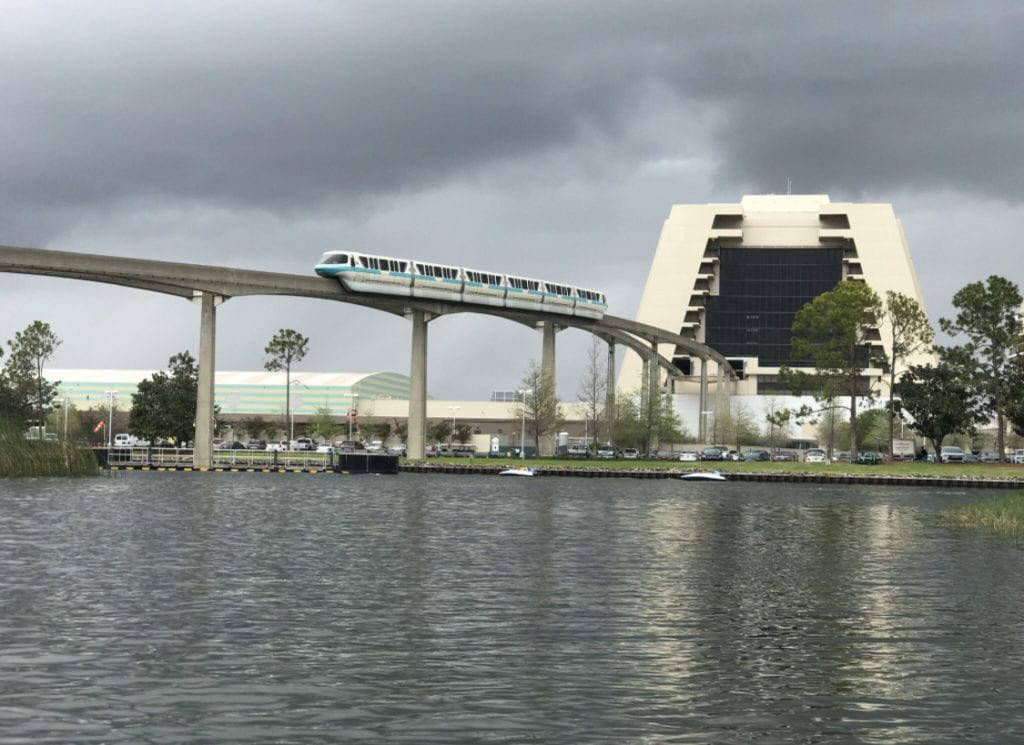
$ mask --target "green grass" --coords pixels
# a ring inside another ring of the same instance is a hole
[[[980,527],[989,529],[994,534],[1019,538],[1024,535],[1024,492],[1016,492],[1003,495],[987,502],[951,508],[944,514],[951,524],[967,527]]]
[[[98,463],[92,452],[85,448],[63,442],[27,441],[21,432],[7,424],[0,422],[0,477],[53,476],[79,476],[96,475],[99,471]]]

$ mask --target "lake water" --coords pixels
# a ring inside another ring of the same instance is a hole
[[[598,479],[404,475],[398,477],[134,472],[86,480],[0,480],[0,743],[947,743],[1020,741],[1024,734],[1024,552],[1013,541],[943,525],[941,509],[992,496],[980,491]]]

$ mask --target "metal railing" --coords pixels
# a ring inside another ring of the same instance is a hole
[[[334,454],[303,451],[227,450],[213,450],[212,467],[272,469],[282,468],[295,469],[325,469],[334,465]],[[113,448],[108,451],[107,463],[112,466],[194,467],[194,450],[189,448],[134,448]]]

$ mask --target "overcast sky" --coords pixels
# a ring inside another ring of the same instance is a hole
[[[0,243],[308,274],[323,250],[344,248],[488,268],[603,289],[614,315],[634,317],[662,225],[673,203],[738,202],[744,194],[785,193],[828,193],[833,201],[888,202],[903,222],[930,317],[950,316],[950,297],[965,284],[997,273],[1023,284],[1019,225],[1024,224],[1024,4],[1017,2],[600,2],[266,2],[261,0],[140,2],[6,0],[0,34]],[[51,363],[54,368],[162,369],[175,352],[198,349],[198,308],[181,299],[71,280],[0,274],[0,344],[36,319],[47,321],[64,341]],[[409,325],[402,320],[333,302],[242,297],[222,305],[218,317],[218,370],[262,370],[265,344],[280,327],[294,328],[312,338],[302,371],[409,371]],[[516,386],[542,346],[539,332],[465,313],[431,323],[428,391],[436,398],[479,399]],[[575,401],[589,336],[568,330],[558,335],[559,394]]]

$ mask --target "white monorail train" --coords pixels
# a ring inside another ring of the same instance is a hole
[[[608,307],[603,293],[563,284],[454,266],[390,257],[370,255],[349,251],[327,251],[314,269],[320,277],[335,278],[349,291],[387,294],[519,309],[536,310],[573,315],[600,320]]]

